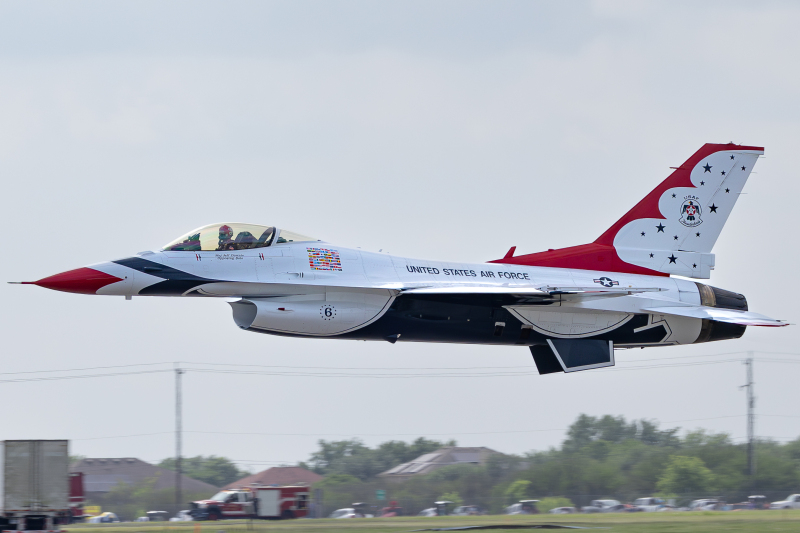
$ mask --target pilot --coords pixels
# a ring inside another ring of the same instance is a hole
[[[219,239],[217,251],[232,250],[236,250],[235,245],[233,241],[233,231],[231,227],[227,225],[222,225],[219,229]]]

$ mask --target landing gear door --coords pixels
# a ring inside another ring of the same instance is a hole
[[[548,339],[547,342],[565,372],[572,372],[614,366],[615,362],[614,355],[613,341],[608,341],[581,339]]]

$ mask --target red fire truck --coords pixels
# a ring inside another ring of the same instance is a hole
[[[219,492],[207,500],[191,502],[191,508],[189,512],[195,520],[213,520],[243,518],[274,519],[284,519],[304,517],[308,515],[308,509],[310,490],[308,486],[254,486],[246,488],[224,490]]]

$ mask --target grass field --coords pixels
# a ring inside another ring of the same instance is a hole
[[[219,533],[273,532],[278,533],[396,533],[429,528],[488,525],[497,524],[552,524],[598,528],[606,531],[647,533],[676,532],[800,532],[800,511],[737,511],[733,512],[701,512],[610,514],[576,515],[531,515],[463,517],[435,517],[431,518],[409,517],[378,519],[309,520],[305,519],[282,521],[256,521],[251,524],[245,521],[230,521],[187,523],[132,523],[110,524],[78,524],[65,528],[74,533],[99,533],[97,529],[108,530],[108,533]]]

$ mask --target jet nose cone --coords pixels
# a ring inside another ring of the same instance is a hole
[[[44,278],[40,280],[30,283],[42,287],[54,290],[83,294],[96,294],[99,289],[107,285],[121,281],[121,278],[92,269],[84,267],[68,271]]]

